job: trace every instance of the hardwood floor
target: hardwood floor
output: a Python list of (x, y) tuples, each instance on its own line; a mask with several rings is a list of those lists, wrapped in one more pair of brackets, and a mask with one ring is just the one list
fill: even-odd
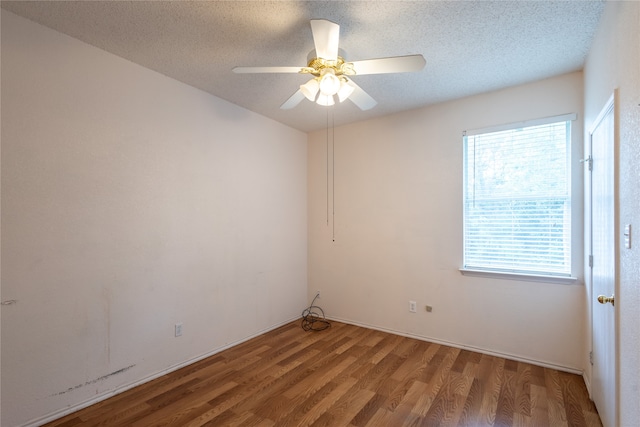
[(580, 376), (519, 362), (335, 322), (324, 332), (304, 332), (297, 321), (261, 336), (51, 423), (48, 427), (98, 426), (438, 426), (601, 426), (600, 420)]

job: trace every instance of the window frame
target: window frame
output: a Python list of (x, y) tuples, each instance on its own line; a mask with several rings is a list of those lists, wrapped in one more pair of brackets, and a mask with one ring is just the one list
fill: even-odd
[[(463, 213), (462, 250), (463, 266), (459, 269), (460, 273), (466, 276), (484, 277), (514, 280), (567, 284), (571, 284), (577, 281), (572, 267), (575, 248), (573, 246), (573, 213), (570, 217), (571, 225), (569, 239), (571, 250), (569, 274), (551, 274), (502, 270), (489, 268), (465, 267), (466, 257), (466, 222), (467, 170), (467, 161), (466, 157), (467, 149), (467, 137), (482, 134), (491, 133), (562, 122), (574, 122), (578, 116), (574, 113), (530, 120), (471, 130), (463, 132), (463, 175), (462, 202)], [(571, 124), (567, 150), (567, 174), (570, 205), (573, 211), (572, 174), (572, 167), (573, 124)]]

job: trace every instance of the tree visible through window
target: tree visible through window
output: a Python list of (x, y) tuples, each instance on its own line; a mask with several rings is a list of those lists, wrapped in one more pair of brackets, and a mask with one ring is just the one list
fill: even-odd
[(469, 269), (532, 274), (569, 276), (571, 272), (571, 211), (569, 159), (570, 155), (570, 121), (566, 120), (490, 132), (481, 132), (464, 136), (464, 268)]

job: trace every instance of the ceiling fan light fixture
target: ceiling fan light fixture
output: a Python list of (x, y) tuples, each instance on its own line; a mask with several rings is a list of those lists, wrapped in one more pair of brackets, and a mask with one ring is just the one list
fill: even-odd
[(320, 94), (316, 102), (318, 105), (325, 106), (331, 106), (335, 104), (335, 101), (333, 95), (325, 95), (321, 93)]
[(319, 90), (319, 84), (318, 79), (315, 78), (310, 80), (306, 83), (300, 86), (300, 90), (307, 99), (313, 102), (314, 101)]
[(339, 78), (335, 74), (335, 70), (332, 68), (324, 68), (321, 72), (319, 84), (319, 88), (322, 95), (332, 96), (336, 94), (340, 90), (341, 82)]
[(310, 21), (314, 45), (314, 49), (307, 55), (307, 65), (302, 67), (284, 66), (239, 67), (232, 68), (234, 73), (291, 73), (312, 75), (313, 79), (304, 84), (286, 101), (279, 107), (283, 109), (290, 109), (296, 106), (306, 98), (323, 106), (330, 106), (336, 103), (335, 94), (341, 103), (347, 98), (363, 111), (369, 110), (377, 104), (375, 100), (347, 76), (413, 72), (422, 70), (426, 62), (421, 54), (361, 60), (353, 62), (344, 61), (346, 56), (339, 46), (339, 38), (340, 26), (336, 23), (323, 19), (314, 19)]
[(339, 102), (342, 102), (348, 98), (353, 92), (355, 88), (354, 88), (346, 79), (341, 81), (340, 89), (339, 90), (337, 94), (339, 99)]

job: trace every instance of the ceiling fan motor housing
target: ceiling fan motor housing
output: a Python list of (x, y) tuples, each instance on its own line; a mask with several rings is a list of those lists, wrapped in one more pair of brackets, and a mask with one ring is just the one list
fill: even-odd
[(352, 63), (346, 62), (344, 59), (344, 51), (340, 49), (336, 60), (328, 60), (323, 58), (317, 57), (315, 50), (312, 50), (307, 57), (308, 61), (308, 65), (300, 71), (303, 73), (308, 73), (318, 77), (322, 74), (322, 70), (325, 69), (330, 68), (334, 70), (335, 75), (339, 77), (343, 75), (355, 75), (356, 73)]

